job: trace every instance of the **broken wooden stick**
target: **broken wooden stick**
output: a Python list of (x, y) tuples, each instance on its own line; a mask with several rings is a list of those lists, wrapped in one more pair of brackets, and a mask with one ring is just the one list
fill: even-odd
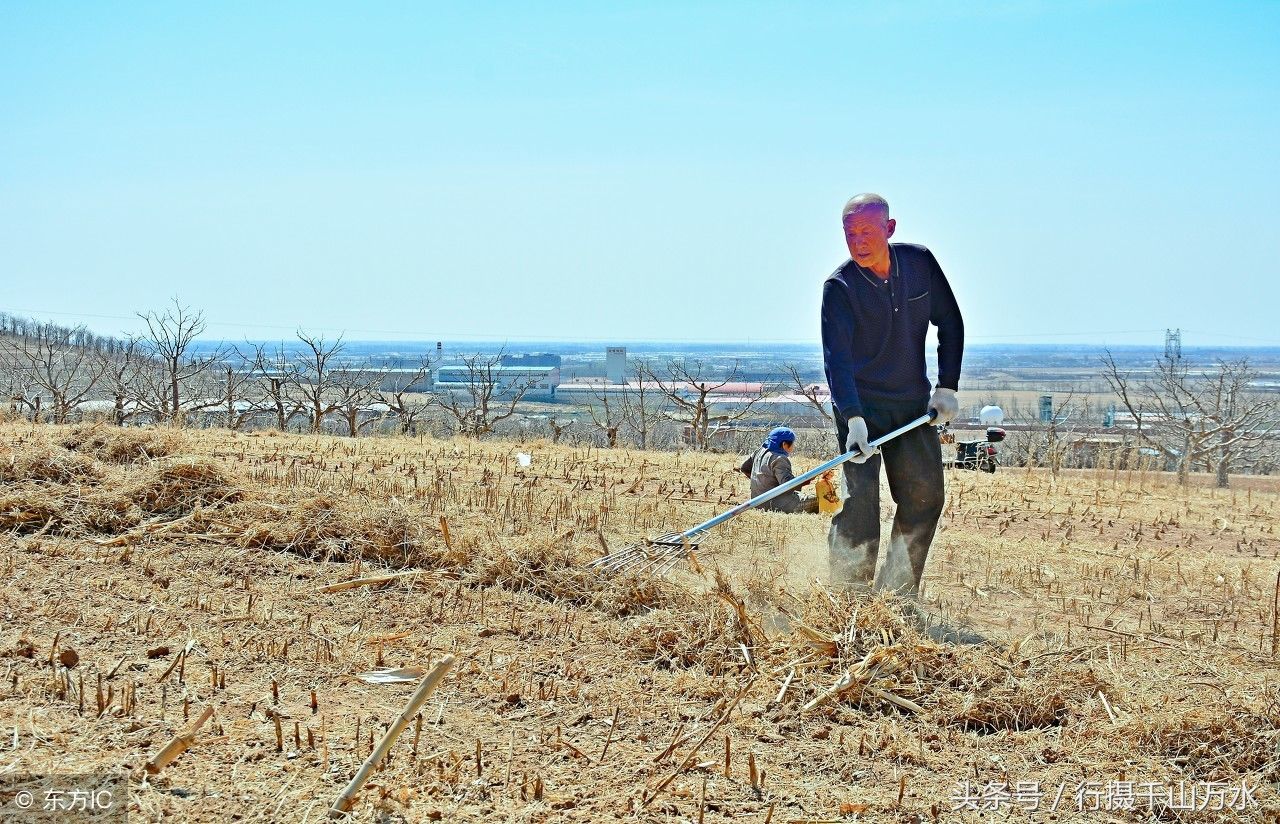
[(847, 669), (831, 687), (808, 702), (801, 708), (801, 712), (806, 712), (815, 708), (851, 688), (856, 680), (852, 669)]
[(597, 762), (603, 762), (608, 750), (618, 723), (620, 712), (620, 707), (615, 707), (604, 746)]
[(454, 655), (446, 655), (423, 679), (411, 697), (405, 708), (388, 729), (351, 781), (338, 797), (329, 812), (329, 818), (341, 818), (353, 807), (356, 796), (375, 768), (383, 759), (411, 719), (415, 717), (424, 703), (453, 665)]
[(922, 714), (924, 711), (922, 707), (906, 698), (897, 695), (891, 692), (867, 685), (863, 687), (863, 692), (872, 696), (893, 704), (903, 709), (916, 714)]
[(177, 735), (172, 739), (154, 756), (145, 765), (146, 772), (155, 775), (175, 760), (193, 744), (195, 736), (213, 714), (214, 710), (212, 706), (208, 706), (191, 727), (185, 732)]
[(1103, 691), (1099, 688), (1097, 694), (1112, 724), (1117, 724), (1117, 716)]
[(784, 700), (789, 687), (793, 680), (796, 674), (796, 668), (792, 667), (785, 679), (777, 695), (774, 699), (773, 703), (781, 704)]

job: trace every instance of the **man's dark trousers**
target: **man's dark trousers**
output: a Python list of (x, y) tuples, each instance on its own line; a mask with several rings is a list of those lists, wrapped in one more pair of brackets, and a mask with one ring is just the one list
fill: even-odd
[[(882, 462), (885, 468), (891, 495), (896, 504), (889, 551), (880, 574), (874, 578), (876, 587), (915, 595), (945, 501), (940, 441), (935, 428), (926, 424), (901, 435), (882, 446), (879, 453), (860, 465), (847, 461), (843, 466), (847, 495), (842, 510), (834, 516), (829, 535), (829, 562), (833, 583), (870, 584), (875, 571), (880, 541), (879, 475)], [(879, 400), (863, 397), (863, 413), (871, 441), (927, 413), (927, 397), (916, 401)], [(835, 413), (840, 449), (844, 451), (848, 430), (847, 420), (837, 409)]]

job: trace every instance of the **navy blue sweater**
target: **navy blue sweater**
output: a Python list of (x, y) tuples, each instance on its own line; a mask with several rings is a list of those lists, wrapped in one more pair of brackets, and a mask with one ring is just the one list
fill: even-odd
[(961, 367), (964, 334), (962, 317), (951, 288), (937, 261), (926, 247), (910, 244), (891, 244), (891, 278), (884, 280), (847, 259), (824, 283), (821, 317), (821, 328), (826, 376), (836, 410), (847, 419), (862, 415), (864, 403), (870, 405), (876, 400), (907, 401), (927, 399), (931, 388), (926, 373), (924, 343), (929, 322), (938, 327), (938, 386), (957, 390)]

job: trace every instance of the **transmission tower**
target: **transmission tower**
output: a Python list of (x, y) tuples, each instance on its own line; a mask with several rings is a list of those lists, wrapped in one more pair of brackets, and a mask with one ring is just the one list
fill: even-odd
[(1181, 359), (1182, 355), (1181, 338), (1181, 334), (1180, 329), (1166, 329), (1165, 344), (1165, 358), (1170, 360)]

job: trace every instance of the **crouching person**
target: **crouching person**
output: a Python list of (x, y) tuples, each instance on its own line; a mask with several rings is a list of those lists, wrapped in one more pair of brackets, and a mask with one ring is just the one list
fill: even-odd
[[(793, 431), (785, 427), (778, 427), (771, 431), (758, 451), (748, 458), (741, 468), (750, 478), (750, 494), (753, 499), (795, 478), (789, 455), (794, 450), (795, 435)], [(819, 510), (819, 503), (816, 497), (802, 496), (794, 489), (760, 505), (759, 509), (790, 513), (807, 513), (816, 514)]]

